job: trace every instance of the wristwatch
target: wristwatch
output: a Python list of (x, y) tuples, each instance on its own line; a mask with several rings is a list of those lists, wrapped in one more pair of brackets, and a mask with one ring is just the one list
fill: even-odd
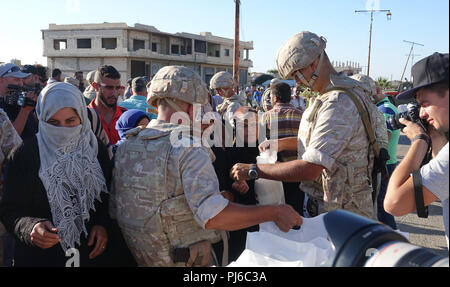
[(251, 180), (254, 180), (258, 179), (257, 165), (256, 164), (252, 164), (250, 169), (248, 173), (249, 176)]
[(431, 141), (430, 137), (424, 134), (420, 134), (416, 136), (411, 140), (411, 143), (415, 142), (417, 140), (421, 139), (427, 142), (428, 145), (432, 144), (431, 143)]

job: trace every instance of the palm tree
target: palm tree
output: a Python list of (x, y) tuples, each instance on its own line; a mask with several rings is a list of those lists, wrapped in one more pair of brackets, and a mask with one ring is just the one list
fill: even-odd
[(389, 86), (388, 80), (387, 78), (379, 77), (377, 80), (378, 83), (382, 89), (387, 89)]

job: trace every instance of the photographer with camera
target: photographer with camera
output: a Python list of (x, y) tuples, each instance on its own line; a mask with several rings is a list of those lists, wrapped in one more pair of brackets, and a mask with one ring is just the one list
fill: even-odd
[(24, 73), (29, 74), (27, 77), (23, 78), (23, 85), (29, 88), (34, 88), (36, 83), (38, 83), (40, 86), (39, 81), (39, 76), (36, 67), (35, 67), (32, 65), (24, 65), (21, 71)]
[[(0, 64), (0, 107), (6, 114), (9, 120), (16, 131), (23, 139), (24, 134), (28, 135), (29, 131), (24, 129), (28, 122), (34, 121), (32, 113), (29, 113), (35, 108), (30, 106), (22, 107), (17, 105), (19, 89), (20, 91), (23, 87), (23, 79), (29, 77), (30, 73), (24, 73), (16, 66), (10, 63), (5, 64)], [(9, 266), (12, 264), (12, 251), (14, 247), (14, 240), (11, 234), (0, 234), (0, 245), (2, 256), (0, 265)], [(2, 179), (6, 174), (6, 170), (2, 167), (0, 171), (1, 177)], [(35, 122), (36, 129), (33, 134), (34, 135), (37, 131), (37, 125)], [(16, 92), (12, 92), (13, 89)]]
[(29, 76), (29, 74), (21, 72), (19, 68), (12, 64), (0, 64), (0, 106), (7, 114), (18, 134), (24, 139), (35, 135), (38, 130), (37, 126), (37, 122), (34, 116), (34, 108), (36, 103), (34, 99), (36, 99), (38, 94), (35, 89), (30, 90), (24, 87), (23, 79)]
[[(449, 54), (435, 53), (417, 62), (412, 68), (413, 88), (398, 95), (397, 99), (401, 100), (415, 98), (420, 108), (418, 112), (419, 118), (414, 117), (417, 113), (411, 104), (407, 112), (400, 115), (398, 122), (403, 126), (402, 130), (411, 141), (411, 147), (402, 161), (394, 171), (390, 179), (384, 202), (384, 207), (387, 212), (395, 216), (401, 216), (416, 211), (420, 217), (427, 217), (427, 211), (426, 206), (439, 199), (442, 203), (443, 209), (443, 218), (448, 246), (448, 221), (449, 173), (449, 147), (448, 140), (445, 135), (449, 130)], [(433, 159), (423, 166), (424, 160), (431, 147)]]

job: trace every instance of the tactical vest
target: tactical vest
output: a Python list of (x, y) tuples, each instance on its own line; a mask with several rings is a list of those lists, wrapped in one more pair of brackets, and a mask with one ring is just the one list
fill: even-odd
[[(351, 120), (360, 122), (362, 127), (361, 133), (357, 135), (360, 144), (359, 148), (351, 147), (355, 150), (344, 150), (339, 158), (335, 159), (336, 168), (332, 170), (323, 169), (321, 176), (313, 181), (306, 181), (302, 182), (301, 187), (310, 197), (323, 202), (324, 210), (320, 212), (326, 212), (337, 209), (342, 209), (354, 212), (370, 218), (373, 216), (371, 176), (374, 158), (374, 152), (370, 145), (360, 117)], [(336, 89), (350, 90), (355, 94), (362, 105), (366, 107), (369, 113), (370, 122), (373, 123), (376, 116), (376, 107), (370, 103), (357, 82), (345, 76), (339, 75), (331, 76), (331, 85), (327, 88), (327, 92), (314, 99), (303, 115), (302, 122), (299, 131), (299, 139), (298, 144), (299, 158), (305, 152), (310, 143), (312, 132), (314, 131), (320, 110), (323, 104), (335, 93), (340, 93), (337, 91), (328, 91)], [(371, 127), (375, 127), (374, 123)], [(355, 144), (351, 142), (349, 145)]]
[[(212, 230), (205, 230), (197, 223), (185, 197), (178, 168), (177, 154), (174, 154), (170, 139), (171, 134), (176, 131), (176, 126), (165, 128), (149, 128), (145, 129), (135, 136), (127, 139), (117, 150), (114, 175), (114, 186), (117, 208), (117, 219), (129, 247), (140, 266), (185, 266), (185, 263), (174, 263), (170, 255), (173, 249), (187, 247), (194, 243), (205, 240), (215, 243), (221, 240), (219, 232)], [(169, 160), (170, 156), (175, 156), (175, 160)]]

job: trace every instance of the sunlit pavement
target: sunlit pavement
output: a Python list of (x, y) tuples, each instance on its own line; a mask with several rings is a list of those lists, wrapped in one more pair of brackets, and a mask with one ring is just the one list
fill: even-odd
[[(441, 202), (435, 202), (429, 206), (429, 214), (428, 218), (419, 218), (415, 212), (407, 215), (395, 218), (399, 229), (404, 232), (408, 232), (410, 242), (414, 244), (432, 249), (435, 252), (444, 256), (449, 256), (449, 254), (445, 237), (445, 231), (442, 216), (442, 207)], [(406, 135), (401, 134), (397, 151), (397, 158), (399, 162), (402, 160), (409, 148), (410, 142)]]

